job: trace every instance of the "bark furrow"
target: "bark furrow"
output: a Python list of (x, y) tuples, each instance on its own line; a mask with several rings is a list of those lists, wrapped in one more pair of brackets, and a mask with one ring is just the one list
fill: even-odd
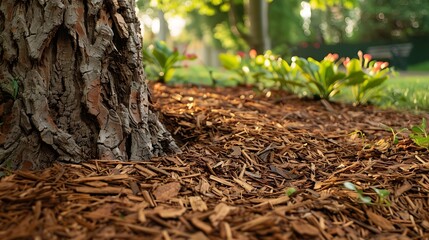
[(65, 0), (38, 1), (34, 0), (26, 1), (2, 0), (0, 4), (0, 148), (0, 167), (39, 169), (49, 166), (53, 161), (58, 160), (77, 163), (90, 159), (146, 160), (152, 157), (180, 151), (170, 134), (160, 122), (151, 108), (149, 94), (142, 67), (141, 40), (138, 20), (136, 19), (134, 1), (100, 0), (77, 1)]

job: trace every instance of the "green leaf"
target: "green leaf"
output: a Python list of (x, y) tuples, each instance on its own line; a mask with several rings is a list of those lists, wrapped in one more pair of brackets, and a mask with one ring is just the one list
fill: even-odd
[(372, 201), (370, 197), (361, 195), (359, 195), (359, 199), (364, 203), (367, 204), (371, 204)]
[(355, 185), (352, 183), (347, 181), (343, 183), (344, 187), (345, 187), (350, 190), (357, 191), (357, 189)]
[(375, 88), (379, 86), (385, 81), (387, 80), (387, 76), (383, 76), (385, 77), (376, 78), (372, 78), (367, 80), (365, 85), (365, 83), (364, 83), (361, 89), (361, 93), (362, 91), (365, 95), (365, 92), (371, 89)]
[(164, 76), (164, 78), (165, 82), (169, 82), (172, 78), (175, 72), (175, 69), (173, 68), (171, 68), (167, 70)]
[(420, 126), (421, 128), (425, 130), (426, 128), (426, 119), (424, 118), (422, 118), (422, 122)]
[(157, 48), (154, 48), (152, 53), (161, 67), (164, 67), (166, 64), (167, 59), (168, 55), (167, 55), (161, 50)]
[(241, 59), (239, 56), (231, 54), (226, 53), (222, 53), (220, 54), (219, 55), (219, 59), (223, 67), (229, 70), (236, 70), (242, 68), (240, 67), (241, 63)]
[(297, 190), (295, 188), (291, 187), (290, 187), (285, 190), (285, 194), (288, 196), (292, 196)]
[(355, 72), (362, 72), (362, 69), (361, 64), (359, 60), (354, 58), (355, 59), (351, 59), (347, 66), (347, 74), (349, 75)]
[(429, 148), (429, 137), (413, 136), (411, 137), (412, 139), (418, 146), (426, 148)]
[(156, 41), (155, 44), (155, 49), (159, 52), (163, 54), (165, 56), (171, 55), (173, 52), (167, 45), (164, 41)]
[(379, 197), (383, 199), (389, 196), (390, 195), (390, 191), (389, 191), (385, 189), (379, 189), (374, 187), (373, 189), (377, 194)]
[(174, 52), (169, 56), (167, 57), (165, 62), (164, 69), (167, 70), (174, 67), (174, 64), (185, 59), (185, 56), (181, 55), (180, 56), (178, 52)]
[(347, 81), (346, 80), (345, 85), (350, 86), (360, 84), (364, 82), (366, 78), (365, 79), (366, 75), (363, 71), (357, 71), (349, 73), (348, 73), (346, 77)]
[(424, 135), (424, 130), (419, 126), (413, 126), (411, 129), (412, 132), (417, 135)]

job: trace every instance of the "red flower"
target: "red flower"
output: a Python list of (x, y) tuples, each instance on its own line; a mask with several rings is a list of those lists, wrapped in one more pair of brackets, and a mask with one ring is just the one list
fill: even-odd
[(314, 44), (313, 42), (313, 47), (317, 49), (319, 49), (321, 45), (320, 44), (319, 42), (315, 42)]
[(377, 61), (374, 65), (371, 71), (372, 72), (378, 72), (383, 69), (387, 68), (389, 64), (390, 63), (386, 62)]
[(238, 51), (237, 54), (239, 56), (242, 58), (246, 57), (245, 56), (245, 53), (242, 51)]
[(302, 42), (301, 45), (301, 47), (306, 48), (308, 47), (308, 43), (306, 42)]
[(363, 57), (365, 60), (369, 62), (370, 60), (371, 62), (372, 56), (369, 54), (364, 54)]
[(364, 61), (363, 67), (367, 68), (370, 61), (371, 61), (372, 57), (370, 54), (365, 54), (363, 55)]
[(197, 55), (195, 54), (186, 54), (185, 57), (187, 60), (193, 60), (197, 58)]
[(332, 61), (330, 62), (335, 62), (339, 57), (340, 56), (336, 53), (332, 54), (333, 53), (329, 53), (324, 59), (325, 60)]
[(344, 67), (348, 68), (346, 67), (348, 66), (350, 62), (350, 58), (349, 57), (345, 58), (345, 60), (343, 62)]
[(249, 56), (252, 58), (256, 58), (257, 54), (257, 51), (255, 49), (251, 49), (249, 52)]
[(359, 59), (362, 59), (363, 55), (363, 53), (360, 49), (357, 54), (358, 54)]

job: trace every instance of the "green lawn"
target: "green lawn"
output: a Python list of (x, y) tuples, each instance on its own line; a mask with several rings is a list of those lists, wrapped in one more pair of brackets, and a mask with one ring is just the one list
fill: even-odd
[(236, 81), (233, 79), (239, 77), (233, 73), (222, 68), (209, 67), (199, 66), (191, 66), (189, 67), (176, 69), (175, 73), (171, 81), (172, 84), (185, 84), (208, 85), (212, 85), (212, 79), (210, 76), (210, 71), (212, 71), (212, 77), (222, 86), (232, 86), (236, 85)]
[(388, 106), (390, 105), (393, 106), (402, 107), (412, 109), (429, 111), (429, 72), (424, 72), (417, 74), (413, 74), (404, 72), (386, 81), (385, 88), (387, 94), (392, 98), (390, 103), (385, 104)]
[(412, 65), (408, 67), (408, 71), (422, 71), (429, 72), (429, 61), (425, 62), (423, 62), (418, 64)]

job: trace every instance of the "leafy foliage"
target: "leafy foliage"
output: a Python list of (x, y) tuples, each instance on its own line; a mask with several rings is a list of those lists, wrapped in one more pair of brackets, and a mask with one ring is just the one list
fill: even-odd
[(411, 133), (410, 137), (413, 141), (415, 143), (419, 146), (422, 147), (429, 149), (429, 136), (427, 131), (426, 130), (426, 120), (424, 117), (420, 125), (412, 126), (411, 129), (412, 135)]
[(157, 81), (162, 82), (168, 82), (172, 77), (176, 68), (178, 67), (176, 64), (184, 60), (192, 60), (196, 59), (196, 55), (192, 54), (183, 54), (179, 53), (177, 49), (172, 50), (167, 46), (165, 42), (161, 41), (154, 42), (154, 44), (143, 50), (143, 55), (146, 62), (145, 71), (152, 77), (157, 78)]
[[(364, 55), (360, 50), (358, 54), (359, 58), (349, 59), (351, 58), (339, 59), (338, 54), (328, 54), (323, 60), (319, 61), (312, 58), (307, 58), (293, 57), (291, 64), (269, 51), (262, 55), (258, 55), (251, 49), (248, 59), (244, 53), (238, 54), (224, 53), (219, 55), (220, 63), (227, 69), (235, 72), (240, 76), (244, 84), (252, 82), (260, 85), (264, 82), (270, 82), (262, 86), (277, 87), (284, 90), (295, 93), (299, 92), (298, 88), (305, 92), (309, 92), (315, 99), (324, 99), (328, 100), (339, 93), (344, 89), (348, 87), (352, 88), (353, 97), (356, 104), (361, 104), (366, 103), (371, 99), (377, 97), (382, 83), (387, 80), (391, 72), (386, 62), (375, 61), (371, 61), (371, 56), (367, 54)], [(340, 66), (342, 62), (344, 66), (344, 71)]]
[(237, 54), (225, 53), (219, 55), (219, 59), (223, 67), (234, 72), (240, 76), (240, 81), (246, 85), (252, 83), (261, 88), (265, 88), (269, 86), (272, 88), (277, 88), (289, 91), (294, 92), (295, 87), (301, 87), (304, 85), (299, 81), (297, 81), (297, 70), (293, 68), (283, 59), (275, 55), (270, 51), (268, 51), (264, 54), (257, 54), (255, 50), (250, 50), (248, 56), (243, 52), (238, 52)]
[(358, 104), (367, 103), (369, 100), (379, 96), (379, 89), (383, 83), (383, 82), (387, 80), (391, 70), (388, 66), (388, 63), (379, 61), (372, 60), (372, 56), (368, 54), (363, 54), (360, 50), (358, 53), (359, 59), (352, 59), (346, 58), (343, 63), (347, 70), (347, 80), (345, 84), (348, 86), (352, 86), (352, 91), (355, 103)]
[(290, 187), (285, 190), (285, 194), (290, 197), (291, 196), (297, 192), (296, 188), (292, 187)]
[(367, 204), (371, 204), (372, 201), (370, 197), (366, 196), (364, 196), (364, 192), (356, 187), (353, 183), (346, 181), (348, 182), (344, 182), (344, 187), (357, 193), (358, 197), (359, 200), (363, 203)]
[[(369, 196), (365, 196), (365, 193), (361, 190), (356, 187), (353, 183), (347, 181), (343, 184), (345, 188), (355, 192), (357, 194), (358, 198), (362, 203), (369, 204), (373, 204), (372, 200)], [(374, 187), (370, 187), (376, 192), (377, 196), (376, 204), (379, 204), (389, 206), (391, 204), (388, 198), (391, 192), (385, 189), (379, 189)]]
[(400, 139), (400, 135), (405, 131), (409, 129), (405, 128), (403, 128), (397, 131), (395, 131), (392, 127), (382, 124), (381, 125), (386, 131), (390, 131), (392, 135), (392, 142), (393, 144), (397, 144), (398, 143)]
[(297, 57), (293, 57), (292, 62), (296, 64), (306, 81), (307, 90), (309, 90), (315, 98), (329, 99), (340, 92), (341, 86), (341, 82), (345, 80), (346, 74), (338, 70), (338, 66), (335, 61), (338, 59), (338, 54), (330, 54), (321, 61), (320, 62), (312, 58), (305, 59)]

